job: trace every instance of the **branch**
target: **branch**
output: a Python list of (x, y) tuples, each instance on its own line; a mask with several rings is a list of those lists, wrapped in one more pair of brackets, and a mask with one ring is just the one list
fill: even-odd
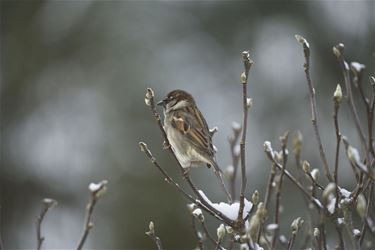
[(367, 152), (367, 148), (366, 141), (363, 131), (360, 124), (359, 119), (355, 105), (353, 99), (353, 95), (351, 87), (351, 83), (349, 73), (349, 67), (344, 58), (344, 44), (340, 43), (339, 44), (333, 47), (333, 52), (334, 54), (337, 58), (341, 67), (344, 79), (347, 95), (347, 99), (349, 104), (350, 110), (352, 114), (354, 122), (360, 138), (362, 145), (366, 152)]
[(310, 75), (310, 51), (309, 44), (306, 39), (299, 35), (295, 35), (295, 37), (299, 43), (303, 46), (303, 50), (305, 59), (304, 68), (310, 96), (311, 114), (311, 118), (313, 126), (316, 139), (318, 144), (321, 160), (322, 160), (324, 169), (325, 175), (329, 181), (333, 181), (332, 176), (330, 175), (328, 163), (326, 158), (321, 140), (318, 124), (317, 115), (316, 99), (314, 86), (313, 86)]
[[(40, 214), (37, 219), (36, 221), (37, 235), (37, 250), (40, 250), (45, 239), (42, 235), (41, 232), (41, 225), (44, 218), (49, 209), (57, 205), (57, 201), (48, 198), (44, 198), (42, 201), (42, 206)], [(2, 245), (0, 249), (3, 249)]]
[(155, 235), (154, 227), (154, 223), (151, 221), (149, 224), (149, 231), (145, 233), (147, 235), (155, 242), (155, 246), (156, 244), (158, 250), (163, 250), (161, 241), (159, 237)]
[(240, 158), (240, 154), (237, 150), (237, 143), (239, 139), (241, 132), (242, 128), (240, 124), (236, 122), (233, 122), (232, 124), (233, 136), (228, 137), (228, 141), (230, 145), (230, 149), (232, 161), (233, 173), (232, 172), (229, 176), (230, 188), (230, 193), (233, 200), (237, 199), (236, 198), (235, 185), (236, 176), (237, 176), (238, 165)]
[(319, 200), (311, 196), (311, 194), (303, 188), (303, 186), (299, 183), (297, 179), (285, 169), (283, 169), (282, 165), (281, 165), (275, 160), (274, 151), (272, 150), (271, 143), (268, 141), (267, 140), (264, 144), (264, 150), (267, 156), (272, 163), (279, 169), (284, 172), (284, 173), (289, 179), (293, 183), (302, 191), (302, 193), (306, 195), (319, 210), (323, 209), (323, 207)]
[(104, 180), (97, 184), (95, 183), (90, 183), (89, 188), (88, 186), (90, 193), (90, 198), (86, 208), (86, 213), (83, 231), (83, 233), (80, 240), (79, 241), (78, 245), (77, 250), (81, 250), (85, 242), (90, 231), (94, 226), (93, 222), (91, 221), (92, 219), (93, 212), (96, 204), (100, 197), (104, 195), (106, 193), (108, 181)]
[(243, 88), (243, 117), (242, 136), (240, 144), (241, 166), (241, 182), (240, 201), (240, 205), (238, 214), (237, 221), (243, 221), (244, 200), (245, 198), (244, 194), (246, 187), (247, 180), (246, 175), (246, 166), (245, 159), (246, 161), (245, 152), (246, 135), (247, 129), (247, 123), (248, 109), (251, 107), (252, 103), (251, 99), (247, 97), (247, 85), (249, 72), (253, 62), (250, 58), (249, 51), (243, 51), (242, 54), (245, 71), (241, 74), (241, 80)]
[[(289, 131), (286, 131), (283, 136), (280, 137), (281, 144), (282, 150), (282, 171), (280, 175), (280, 177), (277, 188), (276, 193), (275, 213), (274, 224), (279, 225), (280, 220), (279, 219), (280, 206), (281, 194), (283, 179), (283, 177), (285, 173), (287, 158), (287, 152), (286, 146), (287, 148), (288, 135)], [(279, 228), (278, 226), (274, 232), (272, 240), (272, 249), (276, 248), (275, 247), (277, 237), (278, 239)]]

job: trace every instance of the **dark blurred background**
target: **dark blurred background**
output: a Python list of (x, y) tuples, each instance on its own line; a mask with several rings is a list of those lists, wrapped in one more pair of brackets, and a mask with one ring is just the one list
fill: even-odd
[[(169, 187), (138, 148), (138, 141), (146, 141), (159, 161), (172, 176), (181, 181), (180, 173), (171, 157), (163, 151), (160, 133), (144, 101), (145, 87), (153, 87), (158, 100), (171, 90), (181, 88), (192, 93), (211, 127), (218, 126), (219, 130), (214, 139), (219, 164), (225, 169), (231, 162), (227, 140), (233, 121), (241, 121), (241, 86), (239, 78), (242, 69), (241, 52), (248, 48), (255, 63), (250, 74), (249, 93), (255, 102), (249, 116), (247, 156), (248, 178), (247, 198), (257, 188), (263, 197), (270, 166), (263, 153), (263, 141), (270, 140), (276, 149), (279, 145), (278, 138), (285, 130), (301, 130), (304, 136), (303, 158), (309, 160), (313, 167), (320, 167), (320, 160), (310, 120), (310, 111), (307, 88), (303, 71), (303, 56), (301, 47), (294, 38), (294, 34), (302, 34), (310, 42), (312, 53), (312, 76), (317, 92), (320, 125), (323, 141), (331, 166), (334, 158), (335, 139), (332, 120), (332, 95), (337, 83), (344, 82), (331, 47), (339, 42), (345, 43), (346, 60), (363, 62), (367, 67), (363, 84), (369, 92), (368, 75), (374, 73), (374, 21), (375, 5), (373, 1), (256, 1), (158, 2), (140, 1), (1, 1), (1, 231), (5, 247), (17, 249), (34, 248), (36, 244), (35, 219), (39, 213), (41, 198), (48, 197), (58, 200), (59, 205), (47, 214), (43, 226), (46, 249), (75, 248), (81, 234), (89, 183), (107, 179), (109, 183), (108, 193), (99, 201), (94, 216), (95, 225), (84, 247), (100, 249), (153, 249), (153, 244), (144, 234), (151, 219), (155, 222), (157, 232), (167, 249), (193, 249), (195, 244), (185, 200), (173, 189)], [(284, 191), (282, 220), (286, 233), (293, 218), (304, 215), (304, 205), (299, 196), (291, 195), (295, 190), (287, 180)], [(225, 199), (212, 172), (205, 167), (192, 171), (193, 180), (216, 202)], [(340, 117), (342, 132), (359, 148), (358, 138), (345, 102)], [(342, 163), (339, 178), (342, 185), (348, 189), (353, 189), (355, 181), (341, 151)], [(219, 225), (217, 221), (208, 218), (209, 226), (213, 229)], [(288, 167), (295, 168), (292, 160)]]

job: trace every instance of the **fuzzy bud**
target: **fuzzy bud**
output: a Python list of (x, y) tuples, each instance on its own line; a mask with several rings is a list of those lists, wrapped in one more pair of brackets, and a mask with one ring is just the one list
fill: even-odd
[(309, 43), (307, 41), (303, 36), (296, 34), (295, 37), (298, 42), (305, 47), (309, 48)]
[(334, 196), (336, 189), (336, 184), (332, 182), (328, 184), (324, 190), (322, 194), (323, 201), (326, 205), (330, 199)]
[(303, 137), (301, 132), (299, 131), (298, 131), (294, 134), (293, 138), (292, 143), (293, 141), (293, 146), (294, 154), (299, 155), (300, 155), (300, 154), (302, 147)]
[(53, 207), (57, 205), (58, 204), (56, 200), (48, 198), (44, 198), (42, 201), (43, 205), (48, 209)]
[(375, 85), (375, 77), (371, 76), (370, 77), (370, 81), (372, 86), (374, 87)]
[(221, 224), (217, 229), (217, 233), (218, 241), (220, 241), (224, 238), (226, 231), (224, 225), (225, 224)]
[(333, 97), (334, 102), (337, 104), (341, 103), (343, 95), (342, 94), (342, 90), (340, 84), (337, 84), (336, 90), (335, 91)]
[(198, 219), (199, 219), (200, 222), (204, 222), (204, 217), (201, 209), (197, 208), (191, 213)]
[(153, 221), (150, 221), (149, 226), (149, 231), (152, 235), (153, 234), (155, 233), (154, 227), (154, 225)]
[(232, 124), (232, 128), (235, 133), (239, 133), (241, 131), (242, 127), (240, 123), (233, 121)]
[(90, 183), (88, 187), (89, 191), (96, 197), (94, 198), (98, 198), (102, 196), (106, 193), (107, 189), (108, 180), (104, 180), (100, 182), (96, 184), (97, 183)]
[(311, 172), (311, 175), (314, 180), (314, 181), (318, 181), (320, 176), (320, 172), (319, 169), (315, 169), (317, 168), (313, 169)]
[(358, 213), (362, 219), (365, 217), (366, 213), (366, 208), (367, 210), (366, 206), (367, 208), (366, 200), (363, 194), (360, 194), (357, 199), (356, 204), (356, 209)]
[(347, 149), (347, 153), (348, 159), (349, 159), (351, 163), (356, 164), (359, 162), (360, 162), (360, 158), (358, 150), (350, 145), (349, 145)]
[(317, 238), (320, 236), (320, 230), (318, 228), (314, 228), (313, 233), (314, 237)]
[(197, 206), (193, 203), (189, 203), (188, 205), (187, 203), (187, 207), (190, 213), (191, 212), (192, 213), (196, 207)]
[(310, 165), (311, 164), (307, 161), (305, 159), (302, 164), (303, 170), (305, 173), (309, 173), (311, 168)]
[(299, 228), (303, 225), (304, 221), (305, 220), (301, 219), (301, 217), (299, 217), (294, 220), (293, 221), (291, 225), (292, 233), (293, 234), (297, 234), (299, 230)]
[(224, 171), (224, 176), (230, 179), (233, 177), (234, 173), (234, 167), (231, 165), (229, 165)]
[(252, 98), (247, 98), (246, 101), (246, 106), (249, 110), (252, 106), (253, 104), (253, 102)]
[(351, 62), (350, 64), (350, 68), (355, 76), (359, 76), (363, 71), (366, 67), (365, 65), (357, 62)]
[(245, 72), (242, 72), (240, 78), (242, 84), (246, 84), (247, 80), (247, 77)]
[(145, 103), (148, 107), (149, 106), (151, 105), (151, 101), (154, 97), (154, 92), (151, 88), (147, 88), (147, 91), (145, 97)]
[(258, 189), (257, 191), (256, 189), (252, 195), (252, 203), (255, 205), (257, 205), (259, 201), (259, 194)]
[(333, 47), (333, 51), (334, 55), (338, 58), (342, 56), (344, 51), (344, 44), (340, 43), (338, 44), (337, 45)]

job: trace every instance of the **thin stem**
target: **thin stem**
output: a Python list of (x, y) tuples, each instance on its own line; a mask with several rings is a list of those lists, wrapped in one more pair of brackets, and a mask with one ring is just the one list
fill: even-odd
[(329, 168), (321, 140), (318, 124), (317, 115), (316, 99), (314, 86), (311, 80), (310, 73), (310, 50), (308, 42), (303, 38), (301, 36), (302, 40), (296, 39), (300, 42), (302, 42), (305, 61), (304, 65), (304, 69), (307, 82), (309, 91), (310, 102), (311, 110), (311, 119), (314, 130), (315, 135), (318, 145), (321, 159), (323, 163), (324, 171), (325, 175), (329, 181), (333, 181), (333, 179), (329, 171)]
[[(148, 148), (147, 144), (143, 143), (145, 142), (140, 142), (139, 144), (141, 148), (141, 149), (146, 155), (154, 166), (159, 170), (164, 177), (164, 180), (169, 184), (173, 186), (186, 198), (191, 202), (195, 204), (206, 211), (219, 220), (223, 222), (226, 222), (221, 216), (213, 211), (208, 207), (207, 207), (199, 200), (198, 200), (189, 194), (177, 183), (172, 179), (169, 175), (159, 164), (156, 159), (152, 154), (152, 153)], [(199, 194), (198, 190), (197, 193)]]
[[(46, 198), (44, 200), (43, 198), (42, 204), (43, 204), (39, 215), (36, 221), (36, 225), (37, 231), (36, 229), (37, 235), (37, 250), (40, 250), (45, 239), (42, 235), (41, 230), (41, 226), (44, 218), (49, 209), (56, 205), (57, 203), (55, 200)], [(3, 248), (2, 244), (0, 249), (4, 249)]]
[(202, 226), (202, 227), (209, 240), (214, 244), (216, 248), (214, 249), (217, 249), (224, 250), (222, 246), (221, 247), (221, 242), (215, 240), (213, 236), (210, 233), (204, 221), (201, 222)]
[(147, 233), (146, 231), (146, 235), (150, 237), (154, 242), (158, 250), (163, 250), (161, 239), (155, 234), (155, 231), (153, 222), (150, 222), (149, 226), (149, 230)]
[(275, 160), (274, 156), (274, 152), (266, 145), (265, 148), (265, 152), (267, 156), (275, 166), (279, 169), (284, 172), (284, 173), (288, 178), (293, 183), (301, 190), (303, 194), (305, 194), (319, 210), (323, 209), (323, 207), (319, 200), (318, 200), (312, 196), (309, 192), (305, 190), (301, 184), (300, 184), (296, 178), (285, 169), (283, 169), (282, 165), (281, 165)]
[[(275, 214), (274, 223), (278, 225), (279, 225), (280, 219), (279, 220), (280, 206), (281, 194), (283, 179), (285, 173), (287, 158), (286, 149), (288, 137), (288, 132), (286, 132), (282, 137), (281, 135), (282, 151), (282, 170), (278, 184), (276, 192)], [(271, 247), (273, 250), (275, 247), (277, 237), (278, 239), (279, 230), (279, 226), (274, 232), (272, 240), (272, 244)]]
[[(339, 101), (334, 100), (334, 109), (333, 116), (335, 129), (336, 139), (336, 147), (334, 169), (333, 176), (336, 188), (336, 197), (339, 197), (338, 196), (338, 169), (339, 159), (339, 155), (341, 140), (341, 135), (338, 120), (338, 113), (340, 106), (340, 105)], [(337, 198), (335, 204), (335, 211), (339, 210), (338, 209), (338, 203), (339, 199)]]
[(351, 82), (349, 74), (349, 68), (347, 63), (345, 60), (343, 55), (344, 51), (344, 44), (340, 44), (334, 47), (338, 52), (337, 57), (340, 66), (341, 67), (344, 79), (347, 95), (347, 99), (355, 124), (355, 126), (358, 132), (362, 145), (365, 150), (366, 153), (368, 149), (367, 150), (366, 140), (364, 135), (363, 130), (360, 124), (359, 119), (355, 105), (353, 99), (353, 95), (351, 86)]
[(292, 235), (288, 243), (288, 250), (292, 250), (293, 249), (293, 245), (295, 241), (296, 234), (294, 233), (292, 233)]
[(238, 165), (240, 158), (239, 154), (236, 153), (236, 146), (240, 136), (242, 128), (236, 129), (234, 126), (233, 128), (233, 137), (229, 137), (228, 139), (230, 146), (231, 157), (232, 159), (233, 173), (230, 177), (229, 181), (230, 183), (230, 193), (233, 200), (237, 199), (236, 198), (235, 182), (237, 175)]
[(203, 241), (201, 235), (201, 234), (198, 230), (196, 223), (196, 217), (193, 215), (191, 216), (192, 220), (192, 225), (195, 237), (196, 237), (198, 244), (198, 249), (203, 250), (204, 248)]
[(244, 201), (245, 197), (244, 194), (246, 187), (247, 180), (246, 175), (246, 166), (245, 159), (246, 161), (245, 150), (246, 137), (247, 127), (247, 121), (248, 111), (250, 104), (248, 104), (247, 89), (248, 76), (251, 66), (253, 62), (250, 58), (248, 51), (244, 51), (242, 54), (245, 70), (245, 79), (242, 80), (243, 92), (243, 117), (242, 136), (240, 144), (241, 167), (241, 182), (240, 201), (240, 205), (238, 214), (237, 221), (243, 221), (243, 212), (245, 203)]
[(91, 189), (91, 183), (89, 187), (90, 192), (90, 196), (89, 201), (86, 208), (86, 212), (84, 224), (83, 233), (79, 241), (77, 248), (77, 250), (81, 250), (87, 238), (89, 233), (94, 226), (92, 219), (94, 208), (102, 194), (104, 194), (104, 193), (106, 189), (107, 181), (103, 181), (98, 184), (94, 185), (98, 185), (95, 189)]

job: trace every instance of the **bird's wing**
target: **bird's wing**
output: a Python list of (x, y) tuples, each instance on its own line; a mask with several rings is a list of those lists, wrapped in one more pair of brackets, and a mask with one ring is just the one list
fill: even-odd
[[(172, 119), (172, 126), (176, 129), (181, 132), (182, 135), (186, 137), (187, 140), (194, 145), (199, 152), (203, 152), (213, 157), (214, 153), (212, 142), (207, 123), (203, 116), (198, 108), (190, 107), (186, 107), (183, 109), (175, 112)], [(182, 113), (186, 114), (183, 117)]]

